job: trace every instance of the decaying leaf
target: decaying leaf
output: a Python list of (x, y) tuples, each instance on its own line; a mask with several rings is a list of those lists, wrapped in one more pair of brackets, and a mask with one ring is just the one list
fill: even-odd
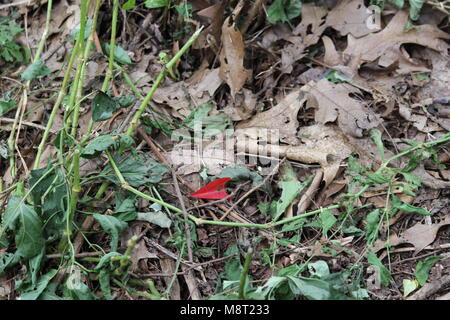
[(220, 53), (220, 62), (221, 62), (219, 75), (228, 85), (231, 91), (231, 95), (234, 99), (236, 93), (240, 91), (252, 72), (244, 67), (244, 53), (245, 47), (242, 34), (236, 27), (234, 23), (231, 23), (231, 17), (228, 17), (225, 21), (222, 27), (222, 49)]
[[(364, 4), (364, 0), (344, 0), (339, 2), (328, 14), (326, 20), (326, 24), (339, 31), (341, 35), (351, 34), (357, 38), (364, 36), (373, 32), (379, 31), (379, 27), (374, 23), (370, 24), (369, 20), (373, 14)], [(368, 28), (369, 24), (372, 28)]]
[(139, 271), (139, 261), (143, 259), (154, 259), (158, 258), (157, 254), (154, 252), (150, 251), (150, 250), (146, 245), (144, 240), (140, 240), (136, 245), (134, 248), (131, 258), (131, 271), (134, 272)]
[(219, 76), (219, 69), (209, 69), (205, 67), (194, 74), (192, 77), (185, 81), (181, 81), (173, 83), (165, 87), (159, 88), (154, 94), (153, 99), (156, 103), (167, 105), (173, 109), (172, 114), (177, 117), (183, 119), (189, 115), (195, 106), (209, 102), (213, 96), (215, 92), (223, 82)]
[(316, 105), (315, 120), (323, 124), (336, 121), (343, 132), (354, 137), (362, 137), (363, 133), (363, 129), (369, 129), (377, 127), (380, 121), (374, 113), (364, 105), (362, 101), (349, 96), (359, 93), (359, 90), (345, 83), (339, 83), (335, 84), (325, 79), (323, 79), (316, 83), (312, 82), (302, 88), (302, 91), (308, 92)]
[(273, 129), (279, 130), (279, 137), (280, 141), (288, 143), (292, 145), (298, 145), (298, 139), (296, 136), (296, 132), (299, 124), (297, 118), (297, 114), (300, 108), (303, 104), (305, 100), (299, 90), (295, 90), (288, 94), (288, 95), (275, 106), (268, 110), (257, 114), (250, 120), (245, 122), (242, 122), (237, 125), (237, 129), (259, 128), (263, 128), (268, 130)]
[(302, 9), (302, 16), (301, 23), (293, 30), (292, 34), (284, 38), (284, 39), (292, 43), (284, 48), (283, 47), (281, 60), (283, 73), (291, 73), (293, 69), (293, 64), (306, 55), (305, 49), (309, 46), (316, 44), (327, 26), (324, 21), (327, 11), (326, 9), (318, 6), (314, 6), (310, 4), (303, 4)]
[(450, 217), (446, 217), (445, 219), (438, 223), (432, 224), (430, 225), (419, 222), (399, 235), (394, 234), (390, 237), (388, 241), (377, 240), (374, 246), (374, 252), (381, 250), (385, 245), (387, 243), (392, 246), (396, 246), (401, 244), (406, 243), (412, 244), (415, 248), (414, 256), (434, 241), (439, 230), (442, 227), (450, 224)]
[(434, 25), (423, 25), (405, 31), (405, 26), (408, 19), (408, 13), (405, 11), (398, 11), (385, 28), (381, 31), (377, 33), (373, 33), (357, 39), (350, 34), (348, 36), (348, 45), (343, 54), (351, 59), (348, 65), (357, 70), (362, 63), (375, 61), (378, 58), (378, 65), (382, 67), (387, 67), (400, 60), (406, 63), (404, 53), (400, 50), (402, 45), (406, 43), (412, 43), (433, 49), (445, 54), (450, 47), (443, 39), (449, 39), (450, 35), (441, 30)]

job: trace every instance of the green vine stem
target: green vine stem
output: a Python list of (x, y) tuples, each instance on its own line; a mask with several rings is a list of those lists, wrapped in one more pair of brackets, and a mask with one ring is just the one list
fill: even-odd
[(67, 233), (69, 238), (71, 236), (73, 219), (75, 214), (80, 192), (81, 191), (80, 180), (79, 164), (80, 160), (80, 150), (76, 149), (73, 156), (73, 168), (74, 174), (72, 186), (72, 192), (70, 200), (70, 206), (68, 219), (67, 223), (68, 227)]
[[(84, 34), (80, 32), (78, 36), (72, 51), (62, 83), (55, 103), (50, 114), (47, 124), (45, 129), (40, 143), (38, 149), (33, 167), (35, 169), (39, 169), (40, 160), (42, 156), (44, 150), (52, 127), (54, 122), (55, 117), (57, 113), (65, 95), (66, 95), (67, 87), (71, 72), (72, 67), (79, 52), (80, 44), (84, 38)], [(80, 22), (87, 19), (87, 11), (86, 0), (82, 0), (82, 9), (80, 13)]]
[[(65, 123), (68, 129), (72, 121), (71, 113), (74, 111), (75, 100), (77, 95), (78, 90), (78, 86), (80, 86), (80, 79), (82, 72), (83, 66), (85, 62), (83, 53), (82, 57), (78, 59), (77, 65), (75, 73), (75, 76), (70, 89), (69, 102), (67, 107), (65, 111)], [(84, 52), (85, 48), (85, 32), (87, 21), (87, 15), (85, 19), (80, 20), (80, 27), (78, 37), (80, 40), (79, 44), (78, 44), (80, 51)], [(82, 1), (81, 6), (81, 11), (87, 12), (90, 4), (90, 0), (85, 0), (87, 1)], [(76, 105), (79, 106), (79, 104)]]
[(73, 114), (71, 134), (72, 137), (76, 138), (76, 132), (78, 124), (79, 116), (80, 103), (83, 92), (83, 82), (85, 74), (85, 70), (87, 62), (91, 49), (93, 41), (93, 36), (95, 32), (97, 23), (100, 6), (104, 0), (97, 0), (94, 11), (92, 23), (92, 31), (85, 48), (82, 60), (82, 65), (77, 85), (78, 87), (76, 99), (77, 103), (74, 109)]
[(111, 33), (109, 56), (109, 61), (107, 73), (104, 80), (101, 91), (106, 92), (106, 91), (108, 87), (109, 81), (112, 77), (113, 73), (114, 59), (115, 55), (114, 54), (115, 50), (116, 38), (117, 22), (119, 7), (119, 0), (113, 0), (112, 26)]
[(245, 287), (249, 269), (250, 268), (251, 260), (254, 251), (252, 247), (249, 247), (248, 251), (247, 252), (243, 268), (240, 278), (239, 286), (238, 297), (241, 300), (245, 299)]

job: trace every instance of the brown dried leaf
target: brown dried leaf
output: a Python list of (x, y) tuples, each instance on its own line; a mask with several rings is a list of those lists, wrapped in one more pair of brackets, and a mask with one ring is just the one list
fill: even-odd
[(155, 252), (151, 252), (147, 246), (146, 245), (144, 240), (140, 240), (136, 245), (134, 249), (131, 258), (131, 270), (132, 272), (136, 272), (140, 269), (138, 264), (140, 260), (145, 259), (154, 259), (158, 258), (158, 256)]
[(195, 106), (209, 102), (216, 91), (222, 83), (222, 81), (219, 76), (219, 69), (212, 69), (205, 68), (198, 71), (190, 78), (185, 81), (181, 81), (173, 83), (165, 87), (160, 88), (154, 93), (153, 100), (158, 103), (166, 105), (172, 108), (173, 110), (172, 114), (177, 117), (183, 119), (189, 115)]
[(380, 31), (376, 28), (369, 28), (367, 22), (372, 13), (364, 4), (364, 0), (342, 0), (330, 12), (327, 17), (326, 22), (327, 26), (330, 26), (339, 31), (341, 35), (351, 34), (357, 38), (364, 36), (373, 32)]
[(384, 248), (385, 243), (388, 243), (393, 246), (396, 246), (400, 244), (407, 243), (411, 244), (415, 247), (415, 251), (414, 255), (421, 251), (435, 240), (437, 233), (441, 227), (450, 224), (450, 217), (446, 217), (443, 221), (431, 225), (423, 224), (419, 222), (412, 227), (403, 232), (400, 236), (394, 235), (390, 236), (389, 241), (376, 240), (378, 241), (374, 244), (374, 253)]
[(405, 11), (398, 11), (397, 13), (383, 30), (377, 33), (370, 34), (356, 40), (350, 33), (348, 36), (348, 45), (343, 54), (351, 58), (349, 63), (356, 71), (363, 62), (372, 62), (379, 58), (378, 65), (384, 67), (388, 67), (404, 56), (400, 49), (403, 44), (408, 43), (413, 43), (439, 51), (445, 54), (450, 47), (446, 42), (440, 39), (449, 39), (450, 35), (443, 31), (434, 25), (424, 25), (405, 31), (405, 26), (408, 19), (408, 13)]
[(257, 99), (256, 95), (251, 92), (253, 91), (243, 88), (240, 93), (236, 94), (235, 100), (233, 105), (229, 105), (224, 108), (223, 111), (230, 116), (231, 120), (236, 121), (246, 120), (250, 118), (255, 110), (257, 103)]
[(239, 129), (254, 128), (277, 129), (279, 130), (279, 135), (280, 141), (293, 145), (297, 145), (299, 141), (296, 134), (299, 124), (297, 118), (297, 114), (300, 108), (303, 104), (305, 100), (302, 96), (300, 90), (295, 90), (290, 93), (282, 100), (278, 104), (267, 111), (259, 113), (252, 117), (252, 119), (238, 124), (236, 128)]
[(244, 66), (244, 55), (245, 47), (242, 35), (233, 22), (232, 24), (229, 16), (225, 21), (222, 27), (222, 49), (220, 53), (220, 76), (229, 86), (231, 91), (231, 95), (234, 99), (236, 93), (239, 92), (251, 74), (251, 71), (246, 69)]
[(369, 109), (364, 106), (363, 102), (350, 97), (350, 94), (359, 93), (359, 90), (347, 84), (341, 83), (336, 84), (332, 83), (325, 78), (315, 84), (312, 82), (304, 86), (301, 90), (310, 93), (310, 99), (313, 98), (316, 106), (315, 120), (324, 124), (330, 122), (338, 121), (339, 126), (343, 132), (355, 137), (362, 137), (363, 129), (370, 129), (376, 127), (380, 122), (377, 117)]
[(317, 43), (327, 26), (324, 21), (327, 11), (325, 8), (311, 5), (309, 4), (303, 4), (302, 11), (302, 18), (301, 22), (292, 32), (293, 36), (290, 35), (284, 39), (292, 43), (284, 48), (283, 48), (281, 57), (282, 67), (281, 69), (283, 73), (291, 73), (293, 69), (293, 64), (306, 55), (305, 50), (307, 47)]

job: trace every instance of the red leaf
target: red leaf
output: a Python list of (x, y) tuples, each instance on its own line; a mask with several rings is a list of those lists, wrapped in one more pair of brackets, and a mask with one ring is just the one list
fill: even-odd
[(226, 177), (224, 178), (220, 178), (213, 181), (209, 183), (192, 194), (189, 196), (192, 197), (202, 199), (222, 199), (228, 197), (229, 195), (224, 191), (225, 185), (232, 178)]

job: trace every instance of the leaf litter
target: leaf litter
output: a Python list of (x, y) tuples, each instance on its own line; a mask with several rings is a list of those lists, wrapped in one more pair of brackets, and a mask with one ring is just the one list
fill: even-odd
[[(116, 297), (138, 299), (237, 298), (248, 245), (255, 249), (248, 272), (252, 278), (242, 294), (248, 299), (401, 299), (435, 280), (448, 229), (448, 125), (446, 115), (449, 76), (448, 69), (449, 30), (432, 5), (412, 2), (402, 10), (388, 3), (378, 18), (362, 0), (345, 0), (322, 6), (296, 0), (267, 2), (192, 1), (192, 5), (168, 7), (169, 15), (159, 6), (124, 6), (114, 50), (116, 64), (110, 87), (100, 88), (108, 68), (111, 4), (99, 7), (106, 15), (93, 34), (95, 49), (89, 55), (81, 91), (74, 93), (81, 112), (76, 136), (69, 135), (73, 115), (63, 108), (50, 117), (80, 25), (80, 4), (76, 1), (59, 1), (53, 8), (47, 42), (41, 60), (11, 63), (0, 58), (0, 66), (6, 70), (0, 79), (1, 117), (11, 122), (0, 121), (2, 155), (0, 159), (0, 210), (3, 214), (0, 229), (0, 297), (10, 296), (12, 291), (28, 300), (60, 295), (66, 298)], [(78, 248), (72, 257), (99, 276), (83, 279), (85, 293), (67, 288), (72, 276), (67, 276), (60, 288), (50, 261), (56, 258), (71, 266), (65, 255), (62, 209), (75, 200), (74, 221), (86, 233), (73, 236)], [(130, 135), (131, 117), (163, 68), (160, 53), (174, 57), (199, 25), (207, 27), (159, 85), (141, 119), (139, 135)], [(17, 12), (14, 19), (28, 32), (13, 40), (37, 51), (46, 17), (39, 5), (0, 9), (1, 13)], [(48, 144), (33, 171), (34, 157), (43, 132), (26, 122), (44, 127), (52, 120), (51, 133), (59, 131), (59, 138)], [(21, 286), (5, 284), (13, 269), (30, 264)], [(74, 170), (66, 161), (80, 153), (81, 188), (74, 188)], [(137, 288), (125, 287), (122, 276), (129, 267), (131, 277), (148, 277)], [(410, 270), (423, 250), (432, 256), (417, 263), (416, 278), (406, 277), (402, 270)], [(187, 288), (177, 281), (156, 274), (182, 272)], [(139, 100), (125, 107), (119, 98), (132, 94)], [(403, 292), (384, 290), (394, 283), (403, 282)], [(20, 98), (25, 82), (30, 81), (25, 105)], [(91, 38), (92, 20), (87, 21), (86, 40)], [(200, 132), (200, 147), (191, 144), (194, 136)], [(97, 257), (96, 264), (82, 259), (83, 255)], [(81, 60), (69, 71), (72, 81)], [(90, 226), (83, 218), (87, 212), (93, 218)], [(230, 222), (236, 237), (223, 226)], [(24, 195), (35, 185), (31, 200)], [(107, 193), (95, 200), (97, 189)], [(20, 14), (28, 12), (28, 26)], [(390, 259), (382, 252), (390, 246)], [(69, 96), (61, 104), (67, 108)]]

